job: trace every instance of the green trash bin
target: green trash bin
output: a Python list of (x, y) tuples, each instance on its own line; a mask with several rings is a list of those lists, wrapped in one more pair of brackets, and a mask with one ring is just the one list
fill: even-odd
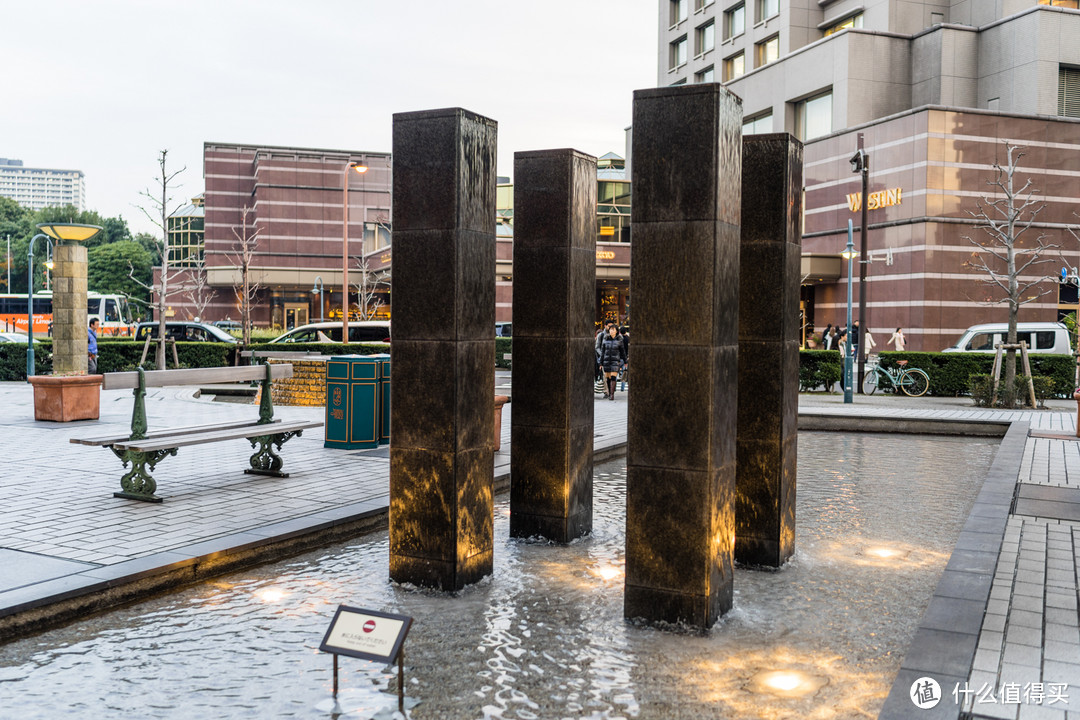
[(378, 447), (382, 421), (381, 402), (382, 390), (379, 383), (380, 361), (377, 356), (365, 355), (349, 355), (345, 356), (333, 356), (327, 361), (326, 382), (326, 415), (324, 447), (344, 449), (368, 449)]
[(377, 380), (378, 384), (379, 421), (378, 441), (380, 445), (390, 444), (390, 375), (391, 363), (389, 354), (377, 354), (369, 357), (375, 358), (378, 366)]

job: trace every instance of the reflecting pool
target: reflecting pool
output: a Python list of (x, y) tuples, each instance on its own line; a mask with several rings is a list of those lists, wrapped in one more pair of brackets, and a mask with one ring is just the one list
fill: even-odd
[[(386, 532), (188, 588), (0, 647), (0, 718), (329, 718), (332, 659), (317, 648), (339, 603), (409, 615), (416, 619), (404, 647), (410, 718), (871, 718), (876, 717), (996, 449), (996, 440), (803, 432), (800, 437), (796, 556), (780, 571), (736, 569), (735, 608), (708, 633), (662, 631), (623, 622), (622, 606), (625, 467), (621, 460), (596, 467), (594, 534), (567, 547), (509, 540), (507, 496), (496, 504), (495, 574), (452, 597), (389, 583)], [(340, 671), (342, 717), (390, 716), (396, 705), (396, 674), (382, 666), (342, 656)]]

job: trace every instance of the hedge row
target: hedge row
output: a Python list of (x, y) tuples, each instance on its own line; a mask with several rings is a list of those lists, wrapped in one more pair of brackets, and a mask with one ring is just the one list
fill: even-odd
[[(241, 346), (237, 344), (202, 342), (176, 342), (177, 356), (182, 367), (212, 367), (237, 365)], [(114, 372), (134, 369), (139, 363), (144, 343), (128, 340), (111, 340), (101, 339), (99, 343), (98, 372)], [(379, 343), (371, 344), (299, 343), (286, 345), (280, 344), (261, 343), (252, 345), (251, 349), (259, 351), (308, 352), (327, 355), (360, 354), (372, 354), (388, 352), (390, 347)], [(0, 347), (0, 381), (26, 380), (26, 345), (4, 342)], [(35, 344), (35, 375), (51, 374), (52, 339), (45, 339)], [(151, 344), (143, 368), (154, 369), (156, 346)], [(167, 348), (167, 366), (173, 366), (171, 349)]]
[[(971, 375), (986, 375), (991, 373), (995, 354), (966, 353), (882, 352), (879, 357), (883, 367), (893, 368), (899, 360), (908, 360), (908, 367), (922, 368), (930, 377), (929, 395), (954, 396), (968, 395), (970, 391), (969, 379)], [(1071, 355), (1030, 354), (1032, 375), (1053, 378), (1053, 396), (1071, 398), (1074, 389), (1075, 361)], [(1021, 359), (1017, 356), (1017, 375), (1024, 374)]]
[[(970, 394), (970, 376), (990, 374), (994, 358), (992, 354), (954, 353), (884, 352), (879, 355), (882, 366), (892, 369), (899, 360), (908, 360), (908, 366), (924, 369), (930, 377), (929, 395), (957, 396)], [(801, 391), (832, 388), (842, 377), (841, 355), (836, 351), (805, 350), (800, 352), (799, 382)], [(187, 367), (212, 367), (238, 364), (239, 345), (198, 342), (177, 342), (176, 347), (181, 365)], [(1052, 378), (1054, 396), (1071, 398), (1074, 388), (1075, 361), (1071, 355), (1031, 354), (1032, 375)], [(313, 343), (277, 344), (261, 343), (250, 346), (257, 351), (309, 352), (326, 355), (387, 353), (390, 347), (380, 343), (355, 344)], [(134, 369), (142, 353), (143, 343), (126, 340), (101, 340), (99, 344), (99, 372), (110, 372)], [(26, 376), (26, 347), (20, 344), (4, 343), (0, 345), (0, 381), (24, 380)], [(35, 346), (35, 374), (51, 373), (51, 340), (43, 340)], [(511, 368), (511, 361), (504, 356), (512, 352), (512, 338), (496, 338), (496, 367)], [(152, 368), (154, 348), (152, 346), (145, 367)], [(1018, 360), (1018, 375), (1023, 372)]]

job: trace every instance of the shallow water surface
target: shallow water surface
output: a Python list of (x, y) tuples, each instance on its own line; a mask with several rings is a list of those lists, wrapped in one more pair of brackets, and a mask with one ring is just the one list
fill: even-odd
[[(332, 659), (317, 648), (339, 603), (406, 614), (416, 618), (404, 649), (410, 718), (876, 718), (997, 446), (994, 440), (802, 432), (800, 436), (796, 556), (780, 571), (736, 569), (735, 606), (709, 633), (665, 631), (628, 624), (622, 618), (625, 467), (621, 460), (596, 467), (594, 533), (565, 547), (508, 540), (508, 497), (497, 502), (495, 571), (492, 576), (452, 597), (389, 583), (386, 533), (228, 576), (0, 647), (0, 718), (110, 718), (329, 717)], [(342, 656), (339, 666), (343, 717), (369, 717), (378, 708), (396, 708), (396, 675), (382, 666)]]

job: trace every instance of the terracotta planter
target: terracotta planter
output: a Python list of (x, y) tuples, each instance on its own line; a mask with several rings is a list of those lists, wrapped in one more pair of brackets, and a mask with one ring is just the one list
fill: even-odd
[(499, 453), (501, 446), (501, 426), (502, 410), (503, 406), (511, 400), (508, 396), (500, 395), (496, 395), (494, 409), (494, 451)]
[(102, 375), (80, 375), (78, 376), (32, 376), (28, 380), (34, 389), (35, 420), (43, 420), (61, 422), (99, 418)]

